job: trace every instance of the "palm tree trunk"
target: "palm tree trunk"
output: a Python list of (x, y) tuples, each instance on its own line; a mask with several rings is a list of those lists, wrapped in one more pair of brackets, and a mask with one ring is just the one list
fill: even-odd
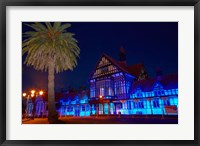
[(48, 119), (49, 123), (56, 123), (58, 120), (58, 113), (56, 111), (55, 104), (55, 100), (54, 85), (54, 63), (52, 60), (50, 63), (49, 61), (48, 76)]

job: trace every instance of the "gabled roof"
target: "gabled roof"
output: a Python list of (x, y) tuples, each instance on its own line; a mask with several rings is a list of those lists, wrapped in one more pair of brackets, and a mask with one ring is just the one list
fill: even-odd
[[(142, 69), (144, 68), (144, 65), (142, 64), (134, 64), (130, 66), (127, 66), (124, 62), (118, 61), (114, 59), (106, 54), (103, 54), (97, 63), (96, 68), (95, 66), (95, 70), (102, 57), (106, 57), (111, 63), (117, 67), (122, 71), (136, 77), (139, 77), (140, 74)], [(92, 76), (94, 72), (95, 71), (93, 71)]]
[(169, 74), (171, 75), (167, 75), (154, 78), (151, 78), (144, 80), (134, 82), (131, 90), (131, 93), (134, 93), (137, 88), (137, 87), (141, 87), (142, 91), (149, 92), (147, 91), (152, 91), (152, 89), (154, 85), (154, 83), (159, 82), (163, 85), (164, 89), (177, 89), (178, 87), (178, 74)]
[(142, 64), (134, 64), (130, 66), (127, 66), (124, 62), (118, 61), (105, 54), (103, 55), (108, 58), (112, 63), (124, 72), (125, 72), (134, 76), (137, 77), (140, 75), (141, 71), (144, 67), (145, 66), (141, 63)]
[(128, 66), (128, 69), (130, 73), (137, 77), (139, 77), (140, 74), (142, 69), (144, 69), (144, 65), (142, 63), (140, 64), (133, 64), (132, 66)]

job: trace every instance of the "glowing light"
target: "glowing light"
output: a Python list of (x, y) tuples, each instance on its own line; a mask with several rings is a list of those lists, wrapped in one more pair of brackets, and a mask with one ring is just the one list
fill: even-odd
[(31, 94), (34, 94), (35, 92), (35, 90), (31, 90)]
[(101, 94), (99, 97), (100, 98), (102, 98)]
[(22, 94), (24, 98), (27, 94), (25, 93), (24, 93)]
[(31, 97), (34, 97), (34, 94), (31, 94)]
[(40, 90), (39, 95), (43, 95), (44, 93), (45, 92), (41, 91)]

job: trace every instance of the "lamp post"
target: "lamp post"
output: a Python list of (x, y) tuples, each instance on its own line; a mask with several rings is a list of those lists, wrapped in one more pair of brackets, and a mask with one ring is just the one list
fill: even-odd
[(26, 98), (26, 93), (22, 93), (22, 117), (23, 119), (26, 113), (26, 105), (27, 107), (26, 101), (27, 103)]
[[(43, 117), (45, 109), (45, 102), (43, 100), (43, 104), (42, 113), (40, 110), (41, 117)], [(44, 91), (40, 90), (39, 93), (40, 97), (41, 95), (41, 98), (44, 93)]]
[[(35, 102), (37, 96), (40, 95), (42, 98), (45, 92), (42, 90), (37, 90), (33, 89), (28, 92), (30, 93), (24, 92), (22, 93), (22, 97), (26, 98), (26, 106), (25, 111), (26, 117), (28, 116), (29, 112), (30, 109), (30, 114), (32, 114), (32, 119), (34, 119), (36, 111), (36, 106), (37, 106)], [(29, 108), (30, 100), (29, 102), (30, 98), (32, 101), (32, 108), (31, 110), (31, 105)], [(46, 111), (45, 107), (45, 103), (44, 101), (43, 114), (44, 114), (45, 109)]]
[(26, 100), (27, 100), (26, 105), (26, 112), (25, 112), (26, 114), (26, 118), (28, 118), (28, 114), (29, 110), (28, 106), (29, 102), (29, 95), (27, 95)]

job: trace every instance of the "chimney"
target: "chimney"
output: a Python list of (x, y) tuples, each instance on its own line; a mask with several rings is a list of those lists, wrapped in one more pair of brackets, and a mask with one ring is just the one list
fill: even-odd
[(126, 62), (126, 53), (124, 48), (122, 47), (120, 47), (119, 51), (120, 51), (119, 55), (119, 59), (121, 63), (122, 63), (126, 66), (127, 65)]
[(156, 71), (156, 76), (157, 80), (159, 80), (160, 81), (163, 74), (162, 75), (162, 70), (159, 68), (157, 68)]

